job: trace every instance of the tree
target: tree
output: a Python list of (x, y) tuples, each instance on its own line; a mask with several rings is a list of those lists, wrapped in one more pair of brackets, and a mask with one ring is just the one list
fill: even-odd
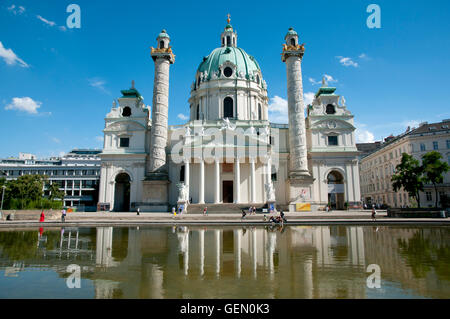
[(423, 178), (424, 182), (433, 184), (435, 192), (435, 207), (438, 208), (438, 195), (437, 184), (443, 183), (443, 174), (449, 171), (449, 166), (447, 163), (439, 160), (443, 158), (439, 152), (435, 151), (432, 151), (427, 153), (422, 156)]
[(46, 177), (41, 175), (23, 175), (16, 180), (12, 180), (7, 183), (7, 191), (10, 197), (19, 199), (22, 210), (26, 206), (26, 202), (31, 201), (36, 201), (41, 199), (43, 195), (43, 188)]
[(49, 192), (49, 199), (53, 201), (53, 200), (58, 199), (63, 199), (64, 195), (64, 192), (60, 190), (59, 186), (60, 185), (54, 182), (51, 184), (47, 184), (47, 188)]
[(419, 209), (420, 207), (420, 199), (419, 192), (423, 190), (423, 177), (422, 179), (423, 168), (418, 161), (411, 155), (406, 154), (408, 153), (403, 153), (402, 156), (401, 163), (396, 166), (396, 174), (393, 175), (391, 179), (394, 191), (398, 191), (402, 187), (408, 193), (410, 197), (414, 197), (417, 201)]

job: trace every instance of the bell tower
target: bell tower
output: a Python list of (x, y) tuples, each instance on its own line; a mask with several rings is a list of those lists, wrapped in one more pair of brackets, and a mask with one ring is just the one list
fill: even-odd
[(237, 34), (233, 29), (233, 28), (230, 23), (231, 19), (230, 18), (230, 14), (228, 14), (227, 17), (227, 24), (224, 30), (221, 35), (221, 46), (224, 47), (237, 47)]

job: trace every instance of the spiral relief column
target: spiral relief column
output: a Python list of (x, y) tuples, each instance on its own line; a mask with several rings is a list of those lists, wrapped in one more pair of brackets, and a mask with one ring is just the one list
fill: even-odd
[(146, 211), (168, 211), (168, 187), (169, 183), (168, 172), (166, 161), (166, 150), (168, 135), (168, 118), (169, 96), (169, 73), (170, 65), (174, 63), (175, 57), (170, 46), (170, 37), (163, 29), (157, 38), (157, 48), (151, 48), (151, 56), (155, 64), (152, 113), (152, 123), (150, 139), (150, 148), (146, 178), (143, 182), (143, 196), (141, 206)]
[[(307, 203), (311, 201), (311, 195), (313, 179), (308, 169), (306, 137), (306, 127), (304, 109), (301, 64), (304, 52), (304, 46), (298, 44), (298, 35), (291, 27), (285, 37), (286, 42), (283, 46), (282, 61), (286, 63), (288, 94), (289, 139), (290, 149), (289, 178), (289, 194), (291, 207), (290, 210), (299, 209), (297, 203)], [(311, 209), (310, 205), (305, 207)]]

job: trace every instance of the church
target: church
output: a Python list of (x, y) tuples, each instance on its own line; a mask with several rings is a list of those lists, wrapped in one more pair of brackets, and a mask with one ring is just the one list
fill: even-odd
[(324, 210), (328, 204), (333, 209), (360, 207), (359, 170), (353, 116), (347, 108), (344, 98), (335, 94), (336, 88), (328, 86), (324, 79), (311, 105), (304, 106), (301, 63), (305, 50), (304, 45), (299, 43), (299, 36), (293, 28), (289, 28), (282, 44), (281, 60), (286, 64), (289, 125), (269, 122), (269, 101), (266, 82), (256, 58), (238, 46), (238, 38), (228, 16), (227, 24), (220, 36), (219, 46), (201, 60), (190, 88), (189, 107), (190, 120), (183, 125), (168, 126), (170, 66), (176, 62), (168, 34), (164, 29), (157, 37), (156, 48), (151, 48), (151, 56), (155, 65), (152, 106), (146, 106), (133, 81), (131, 88), (121, 91), (121, 96), (105, 117), (104, 146), (101, 155), (101, 174), (98, 205), (112, 211), (169, 212), (174, 206), (188, 213), (201, 212), (205, 206), (212, 212), (235, 212), (244, 207), (273, 207), (278, 210), (291, 211), (309, 211)]

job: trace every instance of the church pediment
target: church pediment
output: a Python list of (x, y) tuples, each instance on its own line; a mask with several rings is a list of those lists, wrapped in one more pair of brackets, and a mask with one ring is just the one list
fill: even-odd
[(140, 123), (135, 121), (127, 120), (125, 121), (119, 121), (111, 123), (106, 127), (104, 131), (107, 132), (115, 132), (134, 131), (140, 131), (145, 130), (145, 126)]
[(328, 118), (330, 119), (326, 119), (320, 120), (316, 122), (312, 122), (310, 128), (308, 129), (315, 130), (355, 130), (356, 128), (350, 123), (346, 121), (338, 119), (334, 119)]

